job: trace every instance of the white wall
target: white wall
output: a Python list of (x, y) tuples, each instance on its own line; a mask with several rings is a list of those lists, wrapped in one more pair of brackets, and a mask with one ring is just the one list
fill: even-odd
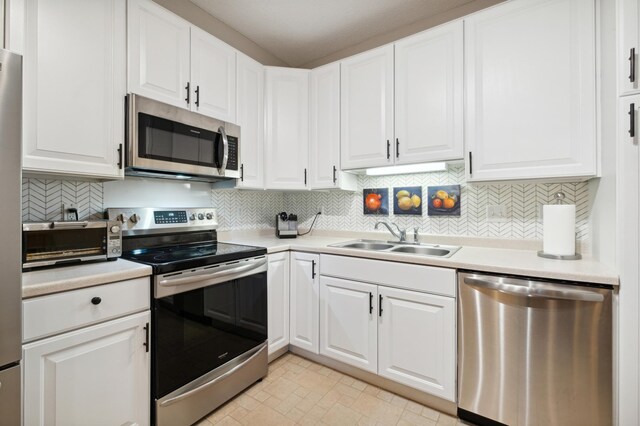
[(123, 181), (104, 182), (103, 187), (103, 200), (104, 208), (117, 207), (207, 207), (211, 205), (211, 185), (206, 183), (198, 183), (180, 182), (168, 180), (132, 178), (128, 177)]

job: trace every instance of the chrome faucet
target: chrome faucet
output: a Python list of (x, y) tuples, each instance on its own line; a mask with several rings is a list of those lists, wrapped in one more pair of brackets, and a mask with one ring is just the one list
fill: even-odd
[(406, 228), (405, 230), (401, 230), (397, 224), (393, 223), (390, 223), (393, 225), (397, 228), (398, 232), (396, 233), (387, 222), (380, 221), (375, 224), (374, 230), (375, 229), (377, 230), (380, 224), (384, 225), (394, 237), (398, 238), (400, 242), (405, 242), (406, 240)]
[(419, 227), (414, 227), (413, 234), (414, 242), (415, 244), (419, 244)]

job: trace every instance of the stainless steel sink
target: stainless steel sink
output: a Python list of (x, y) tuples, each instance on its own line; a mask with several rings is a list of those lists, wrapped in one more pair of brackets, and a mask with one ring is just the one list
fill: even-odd
[(334, 247), (354, 249), (378, 251), (383, 252), (401, 254), (409, 254), (434, 257), (449, 257), (459, 250), (460, 246), (447, 246), (424, 244), (403, 243), (390, 241), (364, 240), (356, 240), (330, 245), (330, 247)]
[(370, 250), (383, 250), (392, 248), (395, 245), (385, 243), (371, 242), (354, 242), (339, 246), (345, 248), (350, 248)]
[(421, 246), (402, 245), (404, 246), (397, 246), (390, 250), (392, 252), (398, 252), (405, 253), (418, 254), (430, 256), (440, 256), (438, 257), (447, 256), (451, 251), (447, 249)]

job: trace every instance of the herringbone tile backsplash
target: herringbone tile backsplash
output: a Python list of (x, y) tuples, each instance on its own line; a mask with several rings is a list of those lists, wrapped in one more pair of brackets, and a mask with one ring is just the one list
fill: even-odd
[[(217, 190), (211, 190), (211, 205), (219, 211), (220, 230), (265, 229), (274, 227), (274, 215), (282, 210), (298, 214), (304, 228), (309, 226), (317, 209), (324, 206), (326, 212), (319, 217), (315, 225), (317, 229), (334, 230), (371, 231), (380, 216), (364, 216), (362, 204), (362, 188), (389, 188), (391, 197), (393, 186), (422, 186), (424, 198), (427, 193), (427, 186), (455, 184), (461, 184), (461, 217), (428, 217), (424, 207), (422, 216), (394, 216), (392, 211), (388, 218), (404, 228), (419, 227), (421, 233), (448, 235), (491, 237), (518, 239), (542, 239), (542, 222), (539, 212), (540, 205), (551, 203), (555, 193), (561, 191), (565, 193), (567, 202), (576, 204), (576, 229), (578, 241), (589, 240), (589, 216), (590, 196), (586, 182), (555, 184), (514, 184), (472, 185), (466, 183), (463, 165), (453, 165), (443, 172), (378, 177), (362, 176), (358, 177), (358, 192), (296, 192)], [(58, 220), (62, 218), (61, 203), (74, 203), (78, 205), (80, 218), (101, 217), (103, 209), (103, 184), (78, 181), (25, 178), (23, 182), (23, 195), (22, 208), (24, 221), (47, 220)], [(508, 211), (508, 220), (500, 223), (491, 223), (486, 220), (486, 205), (505, 205)], [(161, 197), (156, 205), (164, 205)]]
[(22, 178), (22, 221), (46, 221), (61, 220), (63, 216), (62, 211), (62, 204), (77, 204), (79, 219), (103, 218), (103, 188), (102, 183), (81, 181), (63, 180), (54, 180), (30, 178)]
[[(307, 228), (318, 208), (324, 206), (326, 212), (318, 218), (315, 227), (319, 229), (334, 230), (372, 231), (377, 220), (391, 220), (403, 228), (419, 227), (420, 233), (519, 239), (542, 239), (542, 221), (539, 211), (540, 205), (552, 203), (554, 194), (562, 190), (566, 196), (565, 202), (576, 204), (576, 230), (578, 240), (587, 240), (589, 236), (589, 214), (590, 198), (587, 182), (555, 184), (509, 184), (471, 185), (466, 183), (463, 165), (450, 165), (447, 171), (417, 174), (373, 177), (369, 176), (358, 176), (358, 193), (334, 192), (308, 192), (284, 193), (284, 204), (288, 212), (298, 213), (303, 220), (302, 227)], [(362, 188), (388, 188), (391, 199), (393, 187), (408, 186), (421, 186), (425, 199), (428, 186), (461, 184), (461, 217), (428, 217), (425, 205), (422, 216), (393, 216), (391, 205), (389, 217), (363, 215)], [(508, 218), (505, 222), (489, 223), (486, 217), (486, 205), (505, 205), (508, 211)]]

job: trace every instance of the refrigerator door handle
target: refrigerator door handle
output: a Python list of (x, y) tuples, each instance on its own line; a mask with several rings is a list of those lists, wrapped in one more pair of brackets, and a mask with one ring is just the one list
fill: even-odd
[(601, 294), (593, 291), (586, 290), (566, 289), (559, 285), (557, 289), (541, 288), (531, 281), (529, 286), (499, 278), (501, 279), (482, 278), (471, 276), (464, 277), (464, 283), (471, 286), (497, 291), (506, 294), (523, 297), (534, 298), (554, 299), (578, 301), (591, 302), (603, 302), (605, 297)]

